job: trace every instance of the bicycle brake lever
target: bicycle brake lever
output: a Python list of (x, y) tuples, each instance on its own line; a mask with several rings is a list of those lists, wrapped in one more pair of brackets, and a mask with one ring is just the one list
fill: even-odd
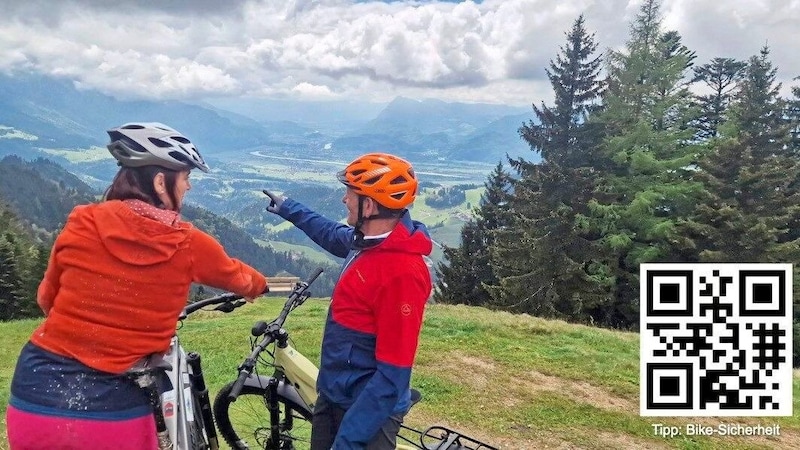
[(214, 308), (215, 310), (220, 311), (227, 313), (233, 311), (234, 308), (235, 310), (235, 306), (231, 303), (223, 303)]
[(216, 310), (221, 311), (226, 313), (230, 312), (239, 307), (245, 304), (246, 302), (242, 300), (238, 300), (236, 301), (223, 303), (214, 308)]

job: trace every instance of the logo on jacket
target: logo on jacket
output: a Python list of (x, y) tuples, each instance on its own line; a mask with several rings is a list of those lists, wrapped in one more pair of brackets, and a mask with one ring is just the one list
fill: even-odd
[(412, 310), (411, 305), (406, 303), (401, 306), (401, 314), (404, 316), (408, 316), (411, 314)]

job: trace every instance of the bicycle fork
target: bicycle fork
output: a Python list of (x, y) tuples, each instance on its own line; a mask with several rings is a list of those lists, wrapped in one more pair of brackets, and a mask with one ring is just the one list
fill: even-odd
[(209, 445), (210, 450), (217, 450), (219, 446), (216, 431), (214, 424), (210, 401), (201, 366), (201, 358), (199, 354), (194, 352), (189, 352), (186, 357), (187, 364), (191, 369), (189, 376), (190, 381), (193, 389), (197, 394), (198, 401)]
[(277, 399), (278, 398), (277, 394), (278, 380), (274, 376), (269, 379), (267, 392), (268, 392), (267, 406), (270, 416), (270, 441), (274, 444), (276, 449), (280, 447), (281, 441), (280, 434), (281, 430), (280, 413), (279, 407)]
[(278, 390), (280, 382), (278, 377), (273, 376), (268, 379), (267, 390), (266, 406), (270, 416), (270, 437), (268, 442), (272, 444), (266, 447), (272, 449), (295, 449), (290, 439), (284, 443), (283, 439), (285, 438), (282, 433), (293, 428), (293, 419), (292, 412), (288, 405), (285, 405), (283, 421), (280, 417), (281, 412), (280, 407)]

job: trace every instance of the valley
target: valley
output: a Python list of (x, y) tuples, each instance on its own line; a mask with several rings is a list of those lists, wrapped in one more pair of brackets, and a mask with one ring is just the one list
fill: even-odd
[[(215, 152), (206, 159), (212, 168), (210, 173), (192, 172), (192, 189), (187, 198), (187, 203), (199, 206), (231, 221), (245, 230), (260, 244), (281, 252), (290, 252), (313, 261), (339, 263), (287, 222), (264, 210), (267, 204), (262, 189), (269, 189), (293, 198), (331, 218), (344, 221), (344, 207), (341, 203), (343, 189), (334, 174), (346, 166), (350, 157), (338, 157), (334, 150), (314, 149), (312, 143), (307, 143), (309, 150), (304, 152), (278, 147)], [(421, 185), (417, 200), (412, 208), (412, 217), (426, 224), (435, 243), (429, 262), (432, 267), (443, 259), (441, 245), (455, 246), (459, 243), (461, 227), (473, 216), (473, 208), (479, 205), (484, 181), (496, 164), (470, 161), (447, 161), (432, 157), (424, 157), (417, 161), (412, 159)], [(92, 147), (85, 149), (41, 149), (47, 156), (61, 159), (66, 168), (87, 183), (101, 191), (107, 186), (116, 170), (114, 161), (103, 147)], [(456, 204), (435, 207), (426, 203), (426, 199), (441, 187), (464, 190), (464, 200)]]
[(429, 99), (417, 100), (399, 97), (384, 105), (362, 103), (345, 105), (334, 102), (276, 103), (254, 98), (231, 101), (164, 102), (118, 99), (98, 92), (81, 90), (65, 80), (32, 74), (0, 75), (0, 157), (13, 154), (28, 161), (43, 157), (61, 166), (100, 193), (108, 186), (117, 168), (106, 148), (106, 130), (131, 121), (163, 122), (192, 138), (213, 170), (209, 173), (194, 172), (187, 203), (207, 210), (241, 228), (258, 243), (279, 252), (290, 252), (293, 259), (337, 263), (294, 227), (265, 210), (264, 188), (292, 197), (329, 218), (344, 220), (343, 189), (334, 174), (358, 155), (380, 150), (401, 156), (413, 164), (421, 184), (411, 217), (426, 224), (436, 244), (428, 264), (434, 267), (442, 258), (442, 245), (458, 246), (462, 225), (471, 218), (480, 201), (487, 176), (506, 155), (538, 160), (518, 134), (519, 127), (533, 116), (528, 108), (482, 104), (452, 103)]
[[(217, 153), (210, 162), (214, 170), (209, 174), (193, 174), (194, 187), (190, 196), (193, 202), (227, 218), (244, 228), (263, 244), (280, 251), (292, 251), (312, 259), (331, 258), (289, 224), (264, 211), (267, 203), (261, 189), (273, 190), (303, 203), (329, 217), (344, 220), (344, 207), (341, 203), (343, 188), (334, 175), (350, 161), (330, 154), (327, 158), (284, 155), (269, 149), (242, 152)], [(433, 264), (442, 259), (441, 245), (455, 246), (459, 242), (461, 226), (473, 216), (472, 209), (479, 204), (484, 181), (495, 165), (468, 161), (440, 161), (431, 159), (418, 163), (412, 160), (422, 187), (412, 210), (412, 217), (426, 224), (436, 244), (431, 259)], [(426, 197), (438, 188), (466, 186), (463, 202), (445, 207), (433, 207), (425, 203)]]

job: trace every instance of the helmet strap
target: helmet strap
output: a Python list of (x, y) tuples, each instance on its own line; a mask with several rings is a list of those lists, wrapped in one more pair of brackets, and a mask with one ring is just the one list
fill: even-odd
[(364, 217), (363, 204), (367, 197), (359, 194), (358, 199), (357, 221), (355, 227), (356, 229), (360, 229), (360, 228), (366, 221), (376, 219), (387, 218), (391, 218), (395, 217), (390, 210), (389, 212), (381, 209), (376, 213), (369, 216)]
[(360, 229), (366, 219), (363, 216), (363, 208), (364, 196), (358, 194), (357, 215), (357, 220), (355, 226), (356, 231), (360, 231)]
[(358, 218), (354, 227), (355, 231), (355, 235), (354, 238), (356, 245), (364, 244), (365, 236), (362, 227), (366, 221), (377, 219), (395, 219), (399, 217), (398, 212), (379, 208), (378, 212), (364, 218), (364, 207), (363, 207), (366, 196), (362, 195), (358, 195), (358, 199), (357, 216)]
[(358, 194), (357, 219), (356, 223), (354, 227), (354, 240), (356, 245), (359, 245), (364, 242), (364, 234), (361, 228), (367, 219), (363, 217), (363, 208), (364, 196)]

